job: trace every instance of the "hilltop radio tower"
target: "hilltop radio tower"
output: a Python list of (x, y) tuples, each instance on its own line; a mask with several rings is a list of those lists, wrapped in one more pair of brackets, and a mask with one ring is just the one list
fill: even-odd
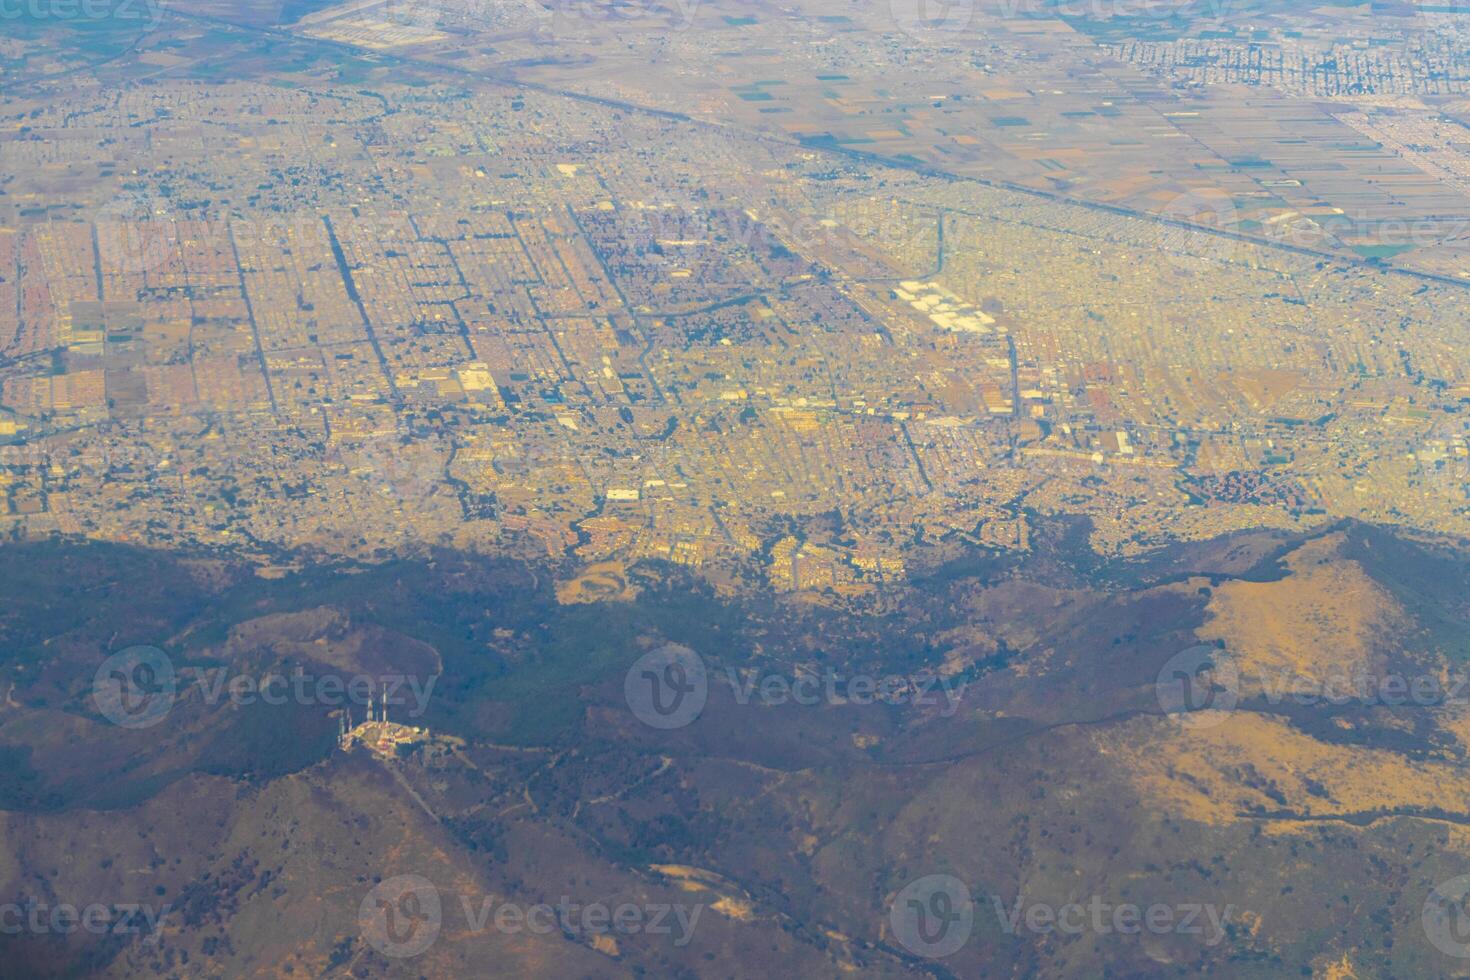
[(376, 699), (370, 689), (366, 710), (366, 718), (361, 724), (353, 725), (350, 706), (344, 709), (339, 720), (339, 744), (342, 750), (349, 750), (358, 745), (364, 746), (380, 756), (391, 757), (399, 746), (423, 741), (431, 737), (428, 729), (390, 722), (388, 715), (388, 705), (386, 685), (377, 692)]

